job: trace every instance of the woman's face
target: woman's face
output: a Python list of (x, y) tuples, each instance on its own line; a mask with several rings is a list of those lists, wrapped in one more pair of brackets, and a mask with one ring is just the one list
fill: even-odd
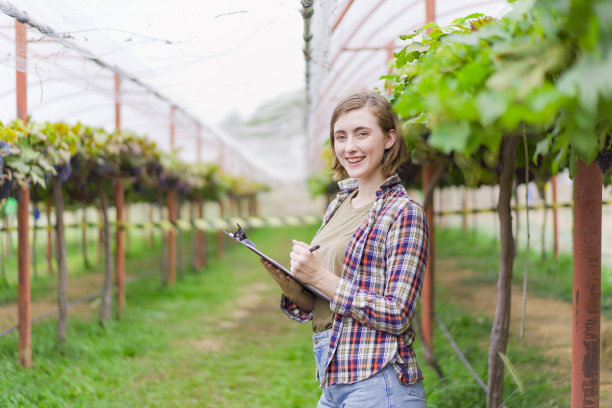
[(334, 151), (338, 161), (346, 171), (350, 177), (360, 179), (360, 181), (377, 180), (384, 178), (382, 171), (382, 162), (384, 151), (392, 146), (395, 141), (395, 131), (391, 130), (388, 135), (381, 129), (376, 118), (369, 107), (366, 107), (350, 111), (340, 116), (334, 125)]

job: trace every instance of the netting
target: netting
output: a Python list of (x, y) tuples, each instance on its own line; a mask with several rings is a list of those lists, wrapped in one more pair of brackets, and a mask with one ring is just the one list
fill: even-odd
[[(311, 142), (308, 154), (310, 171), (321, 167), (321, 146), (328, 137), (328, 123), (334, 106), (343, 97), (353, 92), (384, 87), (379, 77), (388, 73), (388, 65), (394, 51), (398, 51), (406, 45), (398, 36), (409, 33), (426, 23), (425, 0), (392, 0), (362, 1), (342, 0), (316, 5), (313, 20), (313, 53), (318, 53), (313, 59), (312, 68), (311, 95), (312, 105), (308, 120), (309, 126), (308, 135)], [(455, 19), (476, 12), (495, 17), (500, 17), (511, 9), (506, 0), (473, 1), (458, 3), (450, 0), (436, 1), (435, 20), (440, 25), (446, 25)]]
[[(164, 150), (170, 149), (172, 141), (185, 161), (219, 162), (229, 174), (242, 174), (258, 180), (273, 182), (283, 173), (269, 166), (270, 161), (287, 165), (289, 160), (268, 160), (268, 154), (253, 155), (252, 146), (258, 142), (255, 137), (248, 141), (232, 139), (230, 135), (217, 127), (228, 104), (239, 109), (252, 98), (253, 91), (258, 92), (248, 78), (248, 61), (265, 62), (266, 53), (275, 51), (265, 41), (255, 48), (248, 42), (281, 20), (280, 9), (261, 7), (244, 10), (239, 2), (200, 5), (193, 2), (132, 1), (128, 2), (90, 0), (46, 1), (21, 0), (13, 2), (0, 1), (0, 45), (3, 51), (0, 57), (0, 120), (7, 123), (15, 118), (15, 69), (27, 72), (28, 115), (36, 122), (81, 122), (87, 125), (113, 130), (115, 126), (115, 101), (121, 101), (121, 127), (152, 139)], [(27, 23), (27, 58), (19, 61), (15, 55), (15, 18)], [(235, 67), (230, 70), (206, 62), (226, 58)], [(271, 72), (281, 82), (293, 82), (294, 78)], [(115, 93), (115, 73), (120, 76), (120, 94)], [(299, 55), (300, 42), (296, 41), (295, 52)], [(295, 20), (299, 22), (300, 17), (295, 6)], [(294, 88), (300, 88), (300, 82), (293, 84)], [(278, 89), (288, 89), (286, 83)]]

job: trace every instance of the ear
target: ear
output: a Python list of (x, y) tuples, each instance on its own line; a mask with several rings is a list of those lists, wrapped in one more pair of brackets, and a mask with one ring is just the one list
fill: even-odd
[(385, 149), (389, 149), (390, 148), (395, 144), (396, 140), (396, 133), (395, 129), (391, 129), (388, 134), (385, 144)]

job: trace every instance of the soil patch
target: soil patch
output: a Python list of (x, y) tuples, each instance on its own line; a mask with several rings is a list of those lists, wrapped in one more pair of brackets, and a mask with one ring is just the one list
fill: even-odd
[[(526, 304), (526, 312), (524, 340), (529, 344), (541, 346), (547, 355), (559, 361), (559, 373), (564, 377), (563, 384), (567, 385), (571, 384), (571, 350), (572, 332), (571, 328), (572, 314), (572, 305), (566, 302), (549, 298), (540, 297), (528, 292)], [(457, 261), (452, 259), (437, 259), (436, 280), (445, 286), (452, 287), (453, 291), (449, 294), (450, 300), (459, 304), (469, 310), (492, 317), (497, 304), (497, 290), (494, 284), (474, 283), (473, 278), (478, 276), (473, 270), (459, 268)], [(601, 321), (600, 394), (600, 406), (612, 407), (612, 323), (602, 316)], [(515, 285), (512, 292), (511, 324), (510, 328), (512, 335), (518, 336), (520, 331), (522, 307), (522, 288)]]

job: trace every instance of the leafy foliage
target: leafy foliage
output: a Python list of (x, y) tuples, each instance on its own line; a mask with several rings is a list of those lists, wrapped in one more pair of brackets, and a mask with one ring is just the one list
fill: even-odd
[(612, 48), (610, 24), (606, 24), (612, 14), (610, 2), (597, 1), (586, 4), (562, 0), (518, 1), (513, 11), (506, 17), (496, 20), (476, 14), (457, 20), (449, 28), (429, 24), (402, 39), (410, 41), (395, 57), (393, 74), (385, 76), (387, 89), (392, 92), (392, 103), (407, 125), (406, 142), (416, 160), (424, 157), (453, 158), (455, 165), (462, 169), (467, 184), (492, 181), (495, 175), (501, 141), (506, 136), (528, 135), (531, 160), (553, 174), (566, 167), (573, 170), (577, 159), (591, 163), (599, 153), (610, 148), (609, 132), (612, 97), (609, 75), (601, 75), (611, 70)]
[(267, 187), (243, 178), (231, 180), (221, 175), (217, 166), (185, 164), (172, 154), (161, 152), (154, 143), (146, 138), (127, 131), (108, 132), (80, 124), (70, 125), (65, 123), (25, 124), (19, 120), (5, 126), (0, 122), (0, 189), (1, 199), (14, 193), (13, 185), (33, 184), (35, 201), (50, 193), (47, 189), (50, 182), (61, 182), (71, 202), (90, 204), (98, 197), (99, 184), (103, 184), (110, 194), (110, 182), (119, 179), (131, 185), (127, 197), (134, 201), (158, 201), (159, 195), (171, 188), (176, 188), (181, 196), (194, 198), (201, 193), (206, 199), (219, 200), (232, 188), (239, 194), (260, 192)]

